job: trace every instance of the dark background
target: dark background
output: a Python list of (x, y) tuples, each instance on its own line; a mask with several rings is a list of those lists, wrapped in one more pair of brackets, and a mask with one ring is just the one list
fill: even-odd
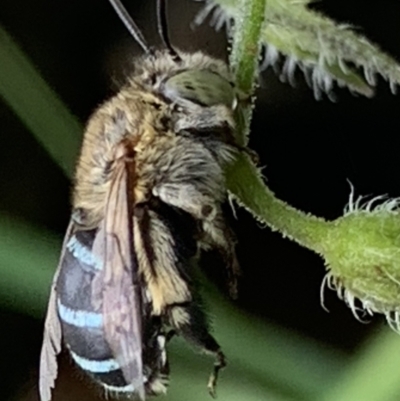
[[(299, 72), (296, 89), (281, 83), (272, 71), (268, 70), (262, 74), (254, 118), (250, 146), (258, 152), (270, 187), (278, 196), (297, 208), (331, 220), (340, 216), (349, 196), (350, 189), (347, 179), (355, 186), (357, 194), (388, 194), (392, 197), (400, 196), (399, 171), (399, 98), (391, 94), (387, 84), (379, 80), (376, 96), (371, 100), (353, 96), (345, 90), (335, 88), (337, 103), (330, 102), (327, 97), (317, 103)], [(0, 23), (14, 38), (29, 56), (45, 78), (79, 120), (83, 123), (99, 103), (113, 93), (132, 59), (140, 50), (129, 36), (106, 0), (0, 0)], [(238, 220), (233, 223), (239, 240), (238, 253), (244, 273), (241, 282), (239, 306), (248, 311), (310, 337), (353, 353), (381, 319), (376, 316), (372, 324), (362, 325), (353, 318), (349, 309), (331, 292), (326, 293), (327, 314), (320, 306), (319, 291), (324, 272), (323, 262), (319, 257), (259, 225), (246, 212), (238, 210)], [(62, 236), (68, 221), (70, 182), (9, 108), (0, 100), (1, 143), (0, 148), (0, 211), (13, 214)], [(43, 322), (0, 309), (0, 374), (3, 399), (18, 390), (37, 365)], [(396, 1), (326, 0), (313, 6), (337, 20), (355, 25), (369, 38), (400, 60), (400, 4)], [(201, 49), (224, 58), (226, 45), (224, 32), (217, 33), (206, 24), (193, 30), (188, 27), (202, 4), (186, 0), (170, 0), (170, 29), (174, 45), (188, 51)], [(159, 43), (155, 28), (153, 1), (125, 1), (125, 3), (151, 43)]]

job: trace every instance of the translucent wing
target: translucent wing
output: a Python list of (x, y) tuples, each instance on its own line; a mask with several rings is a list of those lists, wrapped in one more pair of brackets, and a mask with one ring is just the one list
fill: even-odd
[(45, 323), (43, 341), (40, 358), (39, 385), (40, 401), (51, 401), (51, 389), (54, 387), (58, 372), (57, 357), (61, 350), (62, 333), (61, 328), (61, 324), (57, 313), (56, 300), (56, 284), (60, 270), (65, 251), (65, 246), (71, 235), (73, 228), (72, 220), (69, 224), (63, 243), (62, 251), (59, 264), (55, 273), (52, 283), (50, 296)]
[(133, 390), (144, 400), (144, 391), (142, 357), (142, 319), (141, 292), (138, 277), (137, 261), (134, 250), (133, 225), (133, 161), (126, 157), (122, 157), (116, 161), (113, 179), (111, 183), (106, 206), (105, 217), (100, 226), (93, 245), (93, 253), (104, 262), (102, 274), (98, 276), (93, 284), (92, 294), (94, 303), (101, 302), (104, 322), (105, 335), (114, 357), (119, 364), (127, 383), (133, 385)]

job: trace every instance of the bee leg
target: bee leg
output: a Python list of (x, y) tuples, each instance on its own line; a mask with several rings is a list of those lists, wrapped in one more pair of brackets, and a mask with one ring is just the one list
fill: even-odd
[(220, 370), (226, 366), (226, 363), (225, 356), (221, 350), (219, 350), (216, 355), (216, 361), (214, 364), (214, 369), (209, 379), (208, 384), (207, 386), (210, 394), (213, 398), (216, 398), (216, 389), (219, 373)]
[(168, 342), (177, 334), (175, 330), (171, 329), (173, 330), (169, 330), (166, 334), (166, 343), (170, 343)]
[(241, 272), (239, 264), (236, 257), (235, 248), (235, 236), (230, 228), (225, 222), (222, 210), (216, 203), (212, 196), (207, 196), (203, 194), (195, 187), (191, 184), (164, 183), (153, 187), (153, 195), (157, 197), (167, 204), (172, 205), (189, 213), (195, 218), (201, 222), (204, 234), (201, 245), (204, 250), (217, 249), (223, 258), (227, 268), (228, 276), (229, 290), (232, 298), (237, 298), (237, 282)]
[(152, 191), (153, 195), (159, 198), (164, 202), (170, 205), (172, 205), (185, 211), (190, 214), (195, 218), (201, 220), (205, 219), (212, 220), (218, 211), (218, 209), (215, 201), (215, 197), (210, 194), (206, 195), (204, 194), (192, 184), (186, 183), (164, 183), (155, 186)]
[(187, 302), (189, 303), (171, 305), (168, 312), (169, 318), (169, 322), (174, 328), (177, 334), (182, 336), (189, 342), (198, 347), (203, 351), (208, 354), (214, 355), (216, 359), (213, 370), (209, 378), (207, 387), (211, 396), (214, 398), (216, 397), (216, 388), (220, 370), (226, 366), (226, 360), (225, 356), (216, 340), (209, 332), (208, 326), (205, 315), (201, 308), (196, 304), (192, 302)]
[(227, 269), (229, 289), (230, 294), (233, 299), (237, 299), (237, 294), (238, 280), (241, 274), (241, 270), (236, 256), (235, 245), (236, 240), (233, 232), (230, 227), (226, 223), (222, 211), (219, 211), (216, 216), (212, 221), (203, 220), (202, 225), (203, 225), (204, 237), (202, 240), (201, 245), (203, 249), (216, 249), (221, 254)]

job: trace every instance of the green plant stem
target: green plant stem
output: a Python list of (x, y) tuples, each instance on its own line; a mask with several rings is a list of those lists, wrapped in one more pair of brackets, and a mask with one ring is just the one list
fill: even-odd
[(323, 245), (331, 230), (332, 223), (303, 212), (292, 207), (276, 197), (273, 193), (265, 184), (260, 173), (246, 154), (241, 154), (232, 165), (228, 166), (227, 177), (227, 186), (238, 202), (247, 209), (259, 220), (266, 224), (273, 230), (279, 231), (282, 235), (295, 241), (301, 245), (321, 254), (323, 250)]
[(255, 80), (258, 75), (258, 59), (262, 45), (261, 36), (265, 16), (266, 0), (240, 0), (240, 17), (236, 19), (235, 24), (230, 62), (234, 75), (236, 86), (239, 92), (243, 94), (246, 99), (242, 108), (243, 110), (244, 124), (241, 128), (241, 141), (244, 145), (250, 130), (250, 125), (252, 114), (252, 104), (251, 99), (253, 95), (255, 84)]
[(43, 79), (37, 70), (5, 30), (0, 25), (0, 94), (25, 125), (34, 135), (68, 176), (71, 176), (74, 167), (82, 130), (76, 119), (68, 110), (56, 94)]
[[(263, 181), (259, 172), (251, 162), (248, 156), (241, 154), (227, 170), (227, 185), (229, 190), (240, 204), (250, 211), (254, 216), (274, 230), (278, 230), (284, 237), (288, 237), (302, 245), (321, 254), (323, 241), (329, 233), (330, 224), (323, 220), (295, 209), (284, 202), (276, 198)], [(266, 13), (266, 0), (240, 0), (239, 11), (235, 23), (231, 55), (230, 60), (235, 79), (235, 84), (239, 92), (250, 98), (253, 94), (256, 80), (258, 76), (258, 63), (264, 20)], [(237, 115), (237, 124), (239, 128), (239, 142), (246, 145), (252, 114), (251, 102), (247, 102), (240, 108), (244, 110)]]
[(255, 80), (255, 78), (258, 74), (258, 57), (260, 52), (261, 44), (260, 40), (265, 13), (266, 0), (241, 0), (240, 5), (241, 15), (235, 23), (231, 55), (230, 60), (231, 66), (234, 72), (235, 80), (238, 89), (246, 94), (252, 94)]

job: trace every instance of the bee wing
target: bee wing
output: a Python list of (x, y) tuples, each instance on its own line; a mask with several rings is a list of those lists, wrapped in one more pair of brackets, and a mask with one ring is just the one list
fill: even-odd
[(63, 243), (61, 257), (52, 282), (49, 302), (45, 322), (42, 348), (41, 350), (39, 376), (39, 385), (40, 401), (50, 401), (51, 397), (51, 389), (54, 388), (55, 381), (58, 373), (57, 356), (61, 350), (61, 343), (62, 337), (61, 324), (58, 316), (56, 304), (56, 284), (61, 267), (62, 261), (64, 257), (66, 244), (70, 237), (73, 229), (72, 220), (69, 224)]
[(116, 165), (115, 176), (111, 183), (106, 208), (105, 217), (100, 226), (93, 245), (93, 253), (104, 261), (101, 275), (97, 278), (93, 286), (92, 298), (94, 302), (101, 302), (104, 322), (105, 336), (114, 356), (118, 362), (128, 384), (132, 384), (136, 393), (144, 400), (144, 394), (142, 352), (142, 316), (141, 291), (138, 276), (138, 266), (134, 250), (133, 225), (133, 161), (119, 160)]

